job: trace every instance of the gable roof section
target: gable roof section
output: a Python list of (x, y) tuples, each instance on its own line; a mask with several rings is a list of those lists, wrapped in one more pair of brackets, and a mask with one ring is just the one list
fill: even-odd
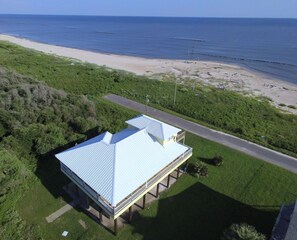
[(152, 118), (145, 115), (140, 115), (130, 120), (126, 121), (127, 124), (134, 127), (139, 129), (143, 129), (146, 128), (148, 132), (149, 133), (154, 136), (162, 140), (167, 140), (182, 130), (165, 123)]
[(136, 130), (125, 129), (113, 135), (107, 132), (80, 144), (70, 149), (56, 155), (58, 159), (80, 178), (105, 199), (113, 206), (115, 206), (126, 197), (138, 188), (174, 160), (186, 151), (188, 147), (175, 142), (162, 146), (153, 136), (149, 135), (146, 129)]

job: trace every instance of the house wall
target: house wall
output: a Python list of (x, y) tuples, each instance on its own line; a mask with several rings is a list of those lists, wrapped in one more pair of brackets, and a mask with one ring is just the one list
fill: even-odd
[(107, 203), (103, 203), (99, 201), (99, 198), (101, 198), (101, 196), (87, 184), (85, 183), (74, 173), (66, 166), (61, 162), (60, 163), (60, 168), (63, 173), (78, 187), (79, 187), (81, 191), (82, 191), (87, 195), (100, 207), (105, 211), (108, 215), (113, 216), (113, 209), (110, 207), (109, 207)]
[(173, 137), (168, 140), (163, 140), (159, 138), (156, 137), (156, 138), (160, 144), (162, 144), (164, 146), (169, 143), (172, 142), (176, 142), (176, 135), (173, 135), (175, 136), (171, 136)]

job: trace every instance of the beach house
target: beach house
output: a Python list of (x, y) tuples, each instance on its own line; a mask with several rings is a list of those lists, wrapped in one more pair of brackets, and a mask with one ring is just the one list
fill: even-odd
[(61, 170), (85, 195), (88, 203), (91, 200), (99, 206), (98, 218), (102, 220), (102, 213), (110, 218), (114, 220), (114, 232), (117, 233), (117, 218), (127, 210), (131, 216), (131, 210), (133, 205), (142, 198), (145, 206), (145, 198), (147, 193), (154, 188), (158, 189), (156, 195), (159, 194), (159, 183), (166, 178), (170, 179), (170, 174), (177, 170), (177, 178), (181, 172), (180, 167), (185, 164), (192, 154), (192, 149), (184, 144), (185, 132), (177, 128), (165, 123), (144, 115), (141, 115), (127, 121), (127, 128), (114, 134), (107, 132), (75, 146), (56, 155), (57, 158), (60, 162)]

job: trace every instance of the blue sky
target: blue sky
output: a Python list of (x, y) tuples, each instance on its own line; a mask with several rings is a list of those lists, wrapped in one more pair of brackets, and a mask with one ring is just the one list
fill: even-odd
[(297, 18), (297, 0), (0, 0), (0, 13), (33, 14), (56, 14), (79, 15), (100, 15), (123, 16), (173, 16), (196, 17), (260, 17), (293, 18)]

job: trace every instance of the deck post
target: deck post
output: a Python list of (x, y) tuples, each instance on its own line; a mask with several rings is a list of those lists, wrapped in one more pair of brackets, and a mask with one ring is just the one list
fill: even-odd
[(180, 172), (180, 165), (177, 169), (177, 180), (179, 178)]
[(102, 210), (100, 207), (99, 212), (99, 219), (100, 223), (103, 223), (103, 219)]
[(65, 189), (68, 190), (69, 190), (69, 185), (67, 179), (65, 177), (64, 181), (65, 185)]
[(131, 223), (132, 221), (132, 209), (133, 205), (129, 207), (129, 211), (128, 222)]
[(170, 179), (171, 175), (169, 173), (167, 180), (167, 188), (169, 188), (170, 184)]
[(187, 169), (189, 164), (189, 160), (186, 161), (185, 172), (187, 172)]
[(158, 198), (159, 194), (159, 184), (160, 186), (159, 182), (156, 187), (156, 198)]
[(89, 209), (90, 205), (90, 200), (88, 196), (88, 195), (85, 194), (86, 198), (86, 208)]
[(118, 218), (114, 219), (114, 233), (116, 236), (118, 232), (117, 225), (117, 219)]
[(146, 202), (146, 193), (143, 197), (143, 210), (145, 208)]
[(77, 197), (80, 197), (79, 187), (75, 184), (75, 190)]

